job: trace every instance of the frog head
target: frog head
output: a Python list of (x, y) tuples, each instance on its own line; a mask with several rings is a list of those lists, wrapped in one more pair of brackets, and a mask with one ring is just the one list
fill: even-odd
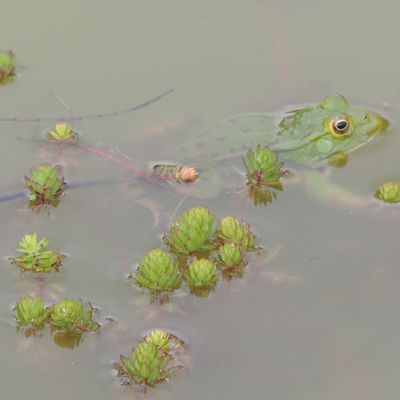
[(282, 151), (283, 158), (305, 164), (319, 163), (328, 160), (338, 154), (347, 154), (369, 142), (376, 134), (385, 130), (390, 123), (378, 113), (350, 105), (343, 96), (339, 95), (325, 97), (317, 106), (311, 106), (289, 112), (280, 123), (280, 130), (278, 134), (278, 150)]

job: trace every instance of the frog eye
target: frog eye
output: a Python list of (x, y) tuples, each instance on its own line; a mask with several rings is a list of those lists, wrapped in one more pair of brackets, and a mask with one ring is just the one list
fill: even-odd
[(347, 136), (351, 134), (352, 132), (352, 128), (351, 123), (348, 117), (344, 115), (339, 115), (334, 118), (331, 122), (331, 129), (332, 133), (336, 136)]

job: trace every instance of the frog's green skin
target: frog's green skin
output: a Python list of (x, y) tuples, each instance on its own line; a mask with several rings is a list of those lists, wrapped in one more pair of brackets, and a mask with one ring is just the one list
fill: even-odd
[[(318, 166), (337, 153), (349, 153), (369, 142), (376, 134), (386, 129), (389, 122), (376, 112), (352, 106), (340, 95), (327, 97), (319, 104), (290, 111), (284, 114), (256, 113), (242, 114), (225, 119), (207, 134), (197, 136), (195, 143), (185, 145), (183, 153), (189, 161), (191, 156), (190, 148), (198, 148), (194, 153), (203, 158), (214, 160), (220, 160), (236, 156), (244, 155), (247, 149), (253, 148), (258, 144), (264, 146), (268, 145), (272, 151), (278, 152), (281, 160), (305, 165)], [(331, 123), (336, 117), (344, 117), (351, 125), (351, 131), (346, 135), (335, 134), (332, 128)]]
[[(254, 149), (257, 144), (268, 146), (273, 151), (277, 152), (280, 160), (286, 164), (297, 164), (318, 167), (336, 159), (345, 160), (348, 154), (367, 143), (377, 134), (385, 130), (389, 124), (387, 120), (377, 113), (363, 108), (351, 106), (342, 95), (327, 96), (319, 104), (308, 106), (284, 113), (250, 113), (233, 116), (222, 121), (214, 128), (208, 132), (197, 135), (194, 139), (187, 141), (179, 151), (180, 161), (198, 168), (200, 178), (189, 191), (190, 195), (201, 198), (214, 197), (229, 180), (228, 176), (221, 177), (221, 171), (225, 172), (220, 163), (225, 160), (237, 157), (243, 157), (249, 149)], [(335, 133), (331, 123), (336, 119), (345, 118), (350, 128), (345, 135)], [(189, 194), (187, 190), (180, 190), (184, 193)]]

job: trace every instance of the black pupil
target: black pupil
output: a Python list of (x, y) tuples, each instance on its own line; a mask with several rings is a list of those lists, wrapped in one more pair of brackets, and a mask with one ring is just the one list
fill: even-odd
[(343, 120), (341, 120), (337, 122), (336, 126), (337, 130), (341, 131), (346, 129), (347, 127), (347, 121)]

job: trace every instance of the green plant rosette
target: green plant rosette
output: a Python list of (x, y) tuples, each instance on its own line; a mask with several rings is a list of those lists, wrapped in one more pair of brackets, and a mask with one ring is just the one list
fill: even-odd
[(97, 332), (101, 326), (98, 323), (92, 320), (93, 309), (90, 302), (85, 303), (81, 300), (67, 299), (61, 299), (58, 304), (53, 305), (50, 309), (50, 323), (59, 330), (69, 333), (80, 333), (88, 331), (92, 331)]
[(12, 80), (12, 79), (15, 75), (15, 67), (16, 69), (15, 57), (12, 51), (8, 50), (9, 51), (0, 51), (0, 85), (4, 85)]
[(175, 262), (172, 255), (166, 251), (159, 248), (156, 248), (147, 253), (143, 258), (142, 262), (138, 264), (136, 275), (131, 276), (137, 285), (147, 289), (154, 294), (159, 294), (165, 292), (173, 292), (181, 286), (182, 278), (177, 262)]
[(216, 269), (214, 265), (210, 260), (204, 259), (200, 259), (194, 261), (190, 264), (185, 272), (185, 278), (188, 285), (191, 293), (200, 297), (204, 297), (208, 296), (210, 292), (214, 290), (216, 285), (217, 281)]
[(213, 234), (213, 226), (216, 218), (205, 207), (194, 207), (183, 213), (171, 227), (169, 235), (164, 237), (165, 242), (170, 249), (175, 253), (186, 256), (187, 255), (197, 253), (206, 252), (213, 248), (212, 238)]
[(255, 185), (259, 184), (274, 187), (278, 184), (281, 177), (284, 173), (282, 163), (279, 162), (277, 154), (273, 152), (267, 147), (262, 147), (258, 144), (255, 150), (251, 150), (247, 153), (246, 160), (243, 160), (243, 164), (246, 171), (246, 175), (248, 180), (248, 184)]
[(62, 264), (63, 255), (54, 251), (46, 251), (42, 250), (48, 245), (48, 241), (45, 237), (39, 241), (37, 239), (37, 233), (25, 235), (19, 244), (18, 252), (23, 254), (19, 257), (15, 257), (11, 258), (11, 263), (15, 264), (24, 271), (45, 272), (58, 271)]
[(117, 368), (119, 375), (124, 375), (133, 383), (144, 385), (152, 387), (168, 378), (170, 376), (177, 370), (177, 367), (168, 367), (168, 364), (171, 360), (171, 356), (161, 351), (155, 344), (144, 341), (141, 342), (133, 349), (131, 358), (125, 357), (121, 355), (120, 360), (121, 364)]
[(44, 163), (35, 168), (31, 169), (29, 176), (24, 176), (25, 183), (28, 189), (31, 193), (29, 197), (30, 205), (33, 207), (46, 204), (55, 206), (58, 205), (60, 198), (63, 192), (64, 184), (64, 178), (61, 172), (60, 168), (51, 166), (50, 164)]
[(249, 226), (245, 223), (241, 223), (236, 219), (230, 216), (228, 216), (221, 219), (216, 231), (217, 240), (223, 243), (227, 242), (231, 242), (239, 246), (248, 251), (254, 251), (256, 248), (254, 243), (255, 241), (255, 236), (251, 231)]
[(17, 328), (18, 331), (22, 327), (31, 329), (36, 332), (37, 331), (42, 331), (45, 323), (48, 319), (49, 313), (45, 306), (44, 301), (41, 297), (28, 296), (24, 296), (17, 302), (14, 310)]
[(384, 182), (378, 189), (375, 194), (375, 197), (385, 202), (390, 203), (396, 203), (400, 202), (400, 182)]
[(76, 140), (77, 136), (76, 135), (68, 124), (64, 123), (61, 123), (57, 124), (49, 131), (47, 135), (49, 140), (59, 142), (63, 142)]

